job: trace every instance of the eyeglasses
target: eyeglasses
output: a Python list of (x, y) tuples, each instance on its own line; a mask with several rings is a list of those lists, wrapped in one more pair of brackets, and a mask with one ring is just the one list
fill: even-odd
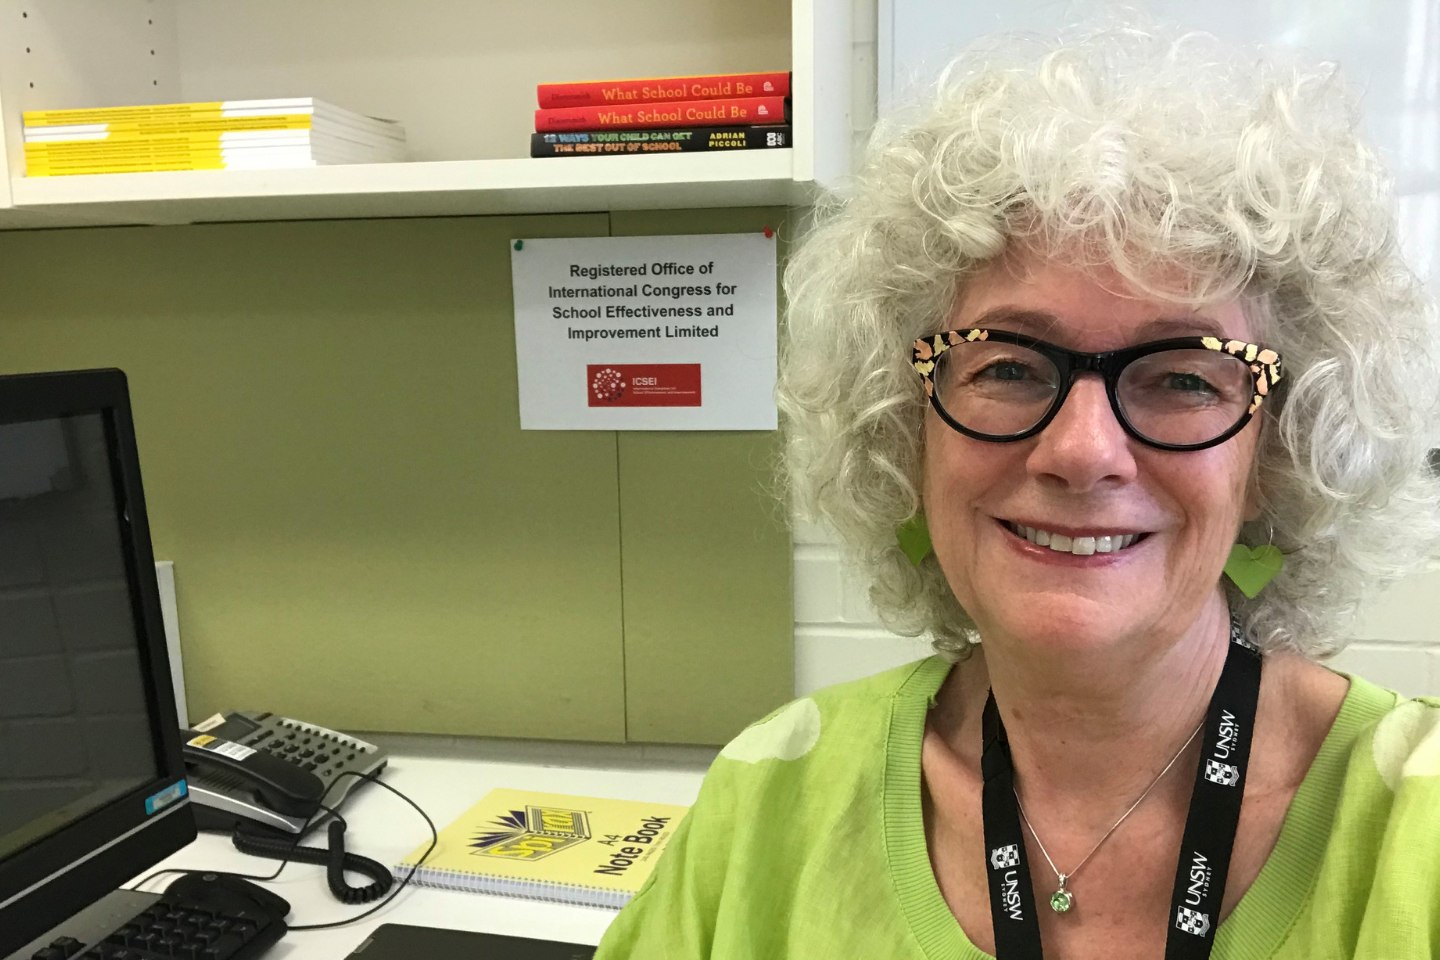
[(1241, 430), (1282, 378), (1281, 359), (1275, 351), (1256, 344), (1207, 336), (1172, 338), (1101, 353), (1078, 353), (1041, 340), (1001, 330), (972, 329), (947, 331), (915, 341), (911, 359), (934, 409), (947, 424), (968, 437), (991, 442), (1021, 441), (1038, 433), (1057, 415), (1079, 372), (1101, 374), (1113, 413), (1128, 435), (1154, 448), (1182, 451), (1198, 450), (1221, 444)]

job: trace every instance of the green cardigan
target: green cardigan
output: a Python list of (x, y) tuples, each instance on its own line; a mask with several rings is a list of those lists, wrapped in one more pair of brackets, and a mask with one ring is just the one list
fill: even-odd
[[(722, 750), (651, 880), (619, 914), (602, 941), (595, 960), (769, 960), (773, 958), (882, 958), (898, 960), (983, 960), (989, 956), (971, 944), (942, 898), (928, 858), (921, 808), (921, 747), (927, 711), (951, 665), (934, 657), (793, 702), (748, 729)], [(1217, 931), (1215, 960), (1315, 960), (1320, 957), (1386, 960), (1440, 956), (1440, 698), (1406, 699), (1354, 677), (1341, 711), (1290, 806), (1276, 846), (1253, 885)]]

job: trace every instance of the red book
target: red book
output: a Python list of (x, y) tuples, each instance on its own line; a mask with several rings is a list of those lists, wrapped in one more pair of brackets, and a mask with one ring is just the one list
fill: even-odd
[(788, 123), (787, 99), (783, 97), (737, 98), (639, 104), (541, 109), (535, 110), (535, 130), (539, 132), (708, 126), (737, 126)]
[(615, 105), (651, 102), (674, 102), (694, 100), (780, 96), (790, 95), (790, 74), (786, 72), (769, 72), (656, 78), (637, 78), (584, 82), (538, 84), (537, 89), (538, 107), (548, 109), (567, 107)]

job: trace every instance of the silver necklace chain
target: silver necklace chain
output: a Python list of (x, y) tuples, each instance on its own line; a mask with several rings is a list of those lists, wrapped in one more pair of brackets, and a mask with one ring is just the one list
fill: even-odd
[(1064, 909), (1056, 906), (1052, 897), (1052, 904), (1059, 913), (1069, 909), (1070, 895), (1065, 889), (1066, 884), (1088, 861), (1100, 847), (1146, 798), (1170, 770), (1203, 729), (1203, 720), (1176, 753), (1145, 790), (1115, 822), (1076, 866), (1068, 873), (1062, 873), (1057, 868), (1026, 814), (1017, 789), (1014, 793), (1021, 818), (1059, 881), (1059, 889), (1056, 896), (1062, 898)]

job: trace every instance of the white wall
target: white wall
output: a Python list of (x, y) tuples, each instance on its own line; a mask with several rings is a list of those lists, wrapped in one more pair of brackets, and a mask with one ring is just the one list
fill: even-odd
[(832, 684), (865, 676), (929, 655), (932, 649), (924, 640), (896, 636), (880, 625), (868, 599), (866, 585), (843, 566), (833, 533), (819, 526), (801, 523), (794, 530), (794, 575), (796, 682), (797, 696)]
[(1412, 576), (1367, 604), (1354, 632), (1356, 641), (1330, 664), (1338, 669), (1359, 674), (1375, 682), (1410, 695), (1440, 695), (1440, 632), (1437, 628), (1437, 599), (1440, 595), (1440, 569), (1432, 569)]

